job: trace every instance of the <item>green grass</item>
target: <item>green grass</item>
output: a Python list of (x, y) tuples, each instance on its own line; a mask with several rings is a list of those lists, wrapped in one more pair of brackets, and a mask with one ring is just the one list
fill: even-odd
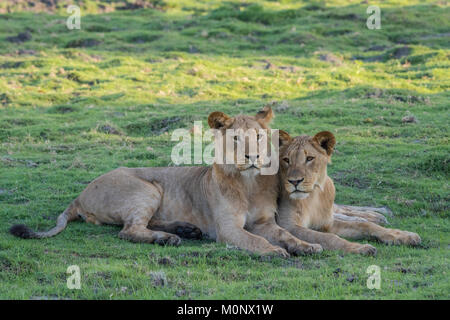
[[(449, 299), (449, 274), (450, 223), (449, 218), (449, 52), (449, 10), (444, 1), (380, 1), (382, 24), (381, 30), (367, 30), (365, 22), (367, 5), (358, 1), (271, 1), (246, 1), (244, 5), (234, 1), (158, 0), (153, 9), (117, 10), (121, 2), (87, 0), (82, 10), (81, 30), (67, 30), (64, 0), (55, 7), (29, 8), (20, 1), (2, 1), (0, 7), (0, 94), (0, 299), (52, 298), (99, 299), (205, 299), (209, 298), (292, 299)], [(220, 110), (230, 113), (252, 113), (271, 100), (276, 100), (274, 127), (298, 134), (329, 130), (335, 134), (338, 142), (329, 173), (335, 179), (338, 203), (389, 207), (395, 213), (389, 219), (392, 227), (418, 232), (424, 241), (420, 248), (392, 247), (374, 243), (378, 250), (376, 258), (328, 252), (313, 256), (267, 259), (208, 241), (186, 241), (178, 248), (131, 243), (118, 239), (119, 227), (97, 226), (74, 222), (60, 235), (46, 240), (22, 240), (9, 235), (7, 230), (14, 223), (25, 223), (34, 228), (46, 229), (54, 225), (55, 219), (92, 179), (119, 166), (165, 166), (170, 164), (172, 130), (179, 127), (191, 128), (194, 120), (204, 120), (211, 111)], [(66, 289), (67, 266), (80, 265), (82, 278), (82, 290)], [(368, 290), (366, 268), (375, 264), (381, 267), (381, 290)], [(6, 39), (26, 31), (30, 33), (32, 39), (19, 44)], [(164, 286), (154, 276), (157, 271), (164, 271), (167, 280)], [(418, 122), (405, 124), (401, 118), (412, 114)], [(376, 45), (380, 51), (366, 51)]]

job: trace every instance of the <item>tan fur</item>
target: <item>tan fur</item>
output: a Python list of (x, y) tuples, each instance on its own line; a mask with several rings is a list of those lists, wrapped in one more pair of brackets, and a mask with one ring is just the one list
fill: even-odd
[(416, 245), (420, 243), (420, 237), (416, 234), (411, 232), (384, 228), (370, 221), (351, 221), (335, 218), (333, 213), (335, 194), (335, 188), (332, 180), (327, 174), (327, 165), (330, 161), (335, 142), (334, 136), (328, 131), (317, 133), (314, 137), (302, 136), (292, 138), (285, 132), (280, 133), (280, 180), (281, 192), (278, 211), (277, 222), (297, 237), (308, 242), (321, 244), (324, 249), (334, 250), (339, 249), (347, 252), (373, 255), (377, 252), (373, 245), (354, 243), (338, 237), (341, 236), (354, 239), (375, 239), (387, 244), (401, 244)]
[[(265, 254), (274, 254), (286, 257), (290, 254), (322, 251), (321, 245), (307, 243), (298, 239), (276, 224), (275, 219), (278, 191), (277, 175), (260, 175), (261, 163), (257, 161), (252, 169), (249, 163), (238, 165), (231, 164), (191, 167), (118, 168), (101, 176), (90, 183), (71, 206), (71, 220), (79, 216), (88, 222), (98, 224), (115, 224), (124, 226), (118, 237), (132, 241), (176, 245), (180, 244), (180, 237), (167, 231), (173, 231), (184, 225), (191, 227), (195, 225), (206, 235), (221, 242), (225, 242), (250, 251)], [(211, 127), (219, 130), (223, 136), (226, 129), (268, 129), (269, 123), (273, 117), (272, 109), (266, 107), (254, 116), (239, 115), (235, 117), (230, 117), (221, 112), (213, 112), (207, 120)], [(38, 237), (32, 231), (26, 230), (21, 226), (12, 231), (16, 235), (26, 237)], [(52, 236), (64, 229), (65, 225), (53, 231)], [(50, 233), (39, 233), (40, 237), (50, 236)]]

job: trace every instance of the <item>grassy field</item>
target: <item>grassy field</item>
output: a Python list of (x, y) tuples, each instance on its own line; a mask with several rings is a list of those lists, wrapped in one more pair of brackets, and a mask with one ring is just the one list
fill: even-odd
[[(369, 30), (366, 25), (368, 3), (359, 1), (245, 1), (136, 1), (83, 1), (81, 30), (67, 30), (65, 6), (72, 1), (36, 1), (33, 8), (22, 0), (0, 2), (0, 299), (246, 299), (450, 299), (450, 273), (449, 166), (450, 10), (446, 1), (393, 0), (376, 2), (381, 8), (381, 30)], [(208, 241), (186, 241), (178, 248), (130, 243), (117, 238), (120, 227), (71, 223), (62, 234), (46, 240), (21, 240), (7, 233), (13, 223), (25, 223), (36, 229), (49, 229), (63, 210), (94, 178), (119, 166), (171, 166), (171, 130), (192, 127), (194, 119), (206, 122), (207, 114), (218, 109), (231, 114), (252, 113), (273, 100), (276, 117), (273, 127), (297, 134), (331, 130), (339, 143), (328, 173), (335, 179), (338, 203), (389, 207), (391, 226), (419, 233), (424, 243), (418, 248), (390, 247), (374, 242), (379, 254), (373, 258), (333, 252), (286, 259), (261, 257)], [(366, 268), (373, 264), (381, 267), (381, 290), (368, 290)], [(81, 290), (68, 290), (66, 268), (77, 264), (81, 270)]]

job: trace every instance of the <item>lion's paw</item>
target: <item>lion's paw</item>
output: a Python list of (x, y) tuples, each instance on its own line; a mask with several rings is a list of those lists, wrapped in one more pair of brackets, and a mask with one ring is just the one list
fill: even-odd
[(359, 245), (350, 251), (351, 253), (355, 253), (370, 256), (374, 256), (377, 254), (377, 250), (374, 246), (367, 244), (363, 244), (365, 245)]
[(290, 253), (297, 255), (313, 254), (322, 252), (323, 250), (322, 246), (319, 244), (317, 244), (303, 243), (299, 245), (290, 250)]
[(394, 229), (386, 235), (381, 238), (380, 241), (386, 244), (391, 245), (407, 245), (416, 246), (420, 244), (421, 243), (421, 239), (419, 235), (415, 233), (407, 231), (397, 230)]
[(166, 234), (166, 235), (159, 237), (155, 240), (155, 243), (161, 245), (167, 245), (176, 246), (180, 245), (181, 241), (181, 238), (176, 235), (170, 234)]
[(290, 254), (284, 249), (280, 247), (273, 247), (273, 248), (264, 253), (264, 255), (277, 256), (284, 258), (289, 258), (290, 256)]

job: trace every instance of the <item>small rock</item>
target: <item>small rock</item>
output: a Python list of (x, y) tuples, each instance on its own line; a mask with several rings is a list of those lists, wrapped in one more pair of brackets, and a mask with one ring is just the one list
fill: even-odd
[(412, 49), (410, 47), (404, 46), (403, 47), (397, 48), (392, 52), (393, 56), (395, 59), (399, 59), (405, 56), (407, 56), (411, 53)]
[(199, 53), (198, 47), (197, 49), (195, 46), (191, 45), (189, 45), (189, 53), (195, 54), (193, 53)]
[(331, 53), (325, 53), (327, 54), (323, 54), (319, 55), (319, 60), (329, 62), (335, 65), (341, 65), (342, 63), (342, 59)]
[(365, 50), (366, 52), (369, 51), (382, 51), (386, 49), (387, 47), (383, 45), (374, 45), (376, 46), (372, 46), (368, 48)]
[(267, 70), (268, 69), (274, 69), (275, 67), (275, 65), (270, 62), (267, 62), (266, 66), (263, 68)]
[(411, 115), (408, 115), (404, 117), (403, 116), (402, 121), (404, 123), (417, 123), (417, 120), (415, 116)]
[(120, 132), (116, 129), (113, 127), (109, 125), (103, 125), (98, 128), (98, 131), (108, 134), (120, 135)]
[(179, 290), (176, 292), (176, 296), (178, 297), (185, 296), (186, 294), (186, 290), (182, 289), (183, 290)]
[(172, 265), (173, 263), (173, 261), (168, 257), (164, 257), (158, 260), (158, 264), (163, 265)]
[(33, 167), (33, 168), (38, 166), (38, 164), (30, 160), (26, 160), (26, 163), (27, 167)]
[(20, 43), (28, 41), (32, 39), (32, 37), (31, 33), (27, 31), (27, 32), (20, 33), (16, 36), (6, 38), (7, 41), (14, 43)]
[(120, 290), (121, 293), (125, 293), (126, 292), (128, 288), (126, 287), (121, 287)]
[(163, 287), (167, 286), (167, 279), (166, 275), (164, 271), (159, 271), (157, 272), (150, 272), (150, 276), (152, 280), (154, 286), (158, 286)]

